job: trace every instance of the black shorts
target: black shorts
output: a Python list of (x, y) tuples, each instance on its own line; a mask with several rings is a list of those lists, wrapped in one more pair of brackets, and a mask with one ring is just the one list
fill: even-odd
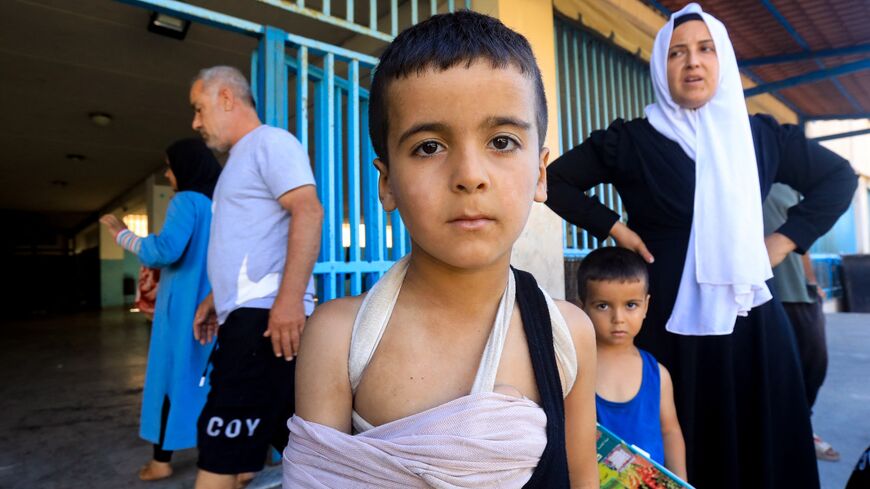
[(210, 381), (211, 388), (198, 422), (197, 444), (199, 451), (198, 468), (218, 474), (234, 474), (259, 471), (263, 468), (269, 445), (282, 452), (288, 440), (287, 420), (295, 410), (294, 391), (295, 361), (288, 362), (282, 357), (275, 357), (270, 338), (262, 337), (268, 327), (269, 309), (243, 308), (231, 312), (219, 330)]

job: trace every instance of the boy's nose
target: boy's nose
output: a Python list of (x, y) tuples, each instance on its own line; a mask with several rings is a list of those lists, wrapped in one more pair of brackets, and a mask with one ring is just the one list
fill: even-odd
[(474, 151), (465, 150), (454, 153), (455, 161), (453, 175), (453, 187), (456, 191), (465, 192), (473, 192), (485, 189), (489, 186), (489, 177), (485, 166), (484, 157), (475, 153)]

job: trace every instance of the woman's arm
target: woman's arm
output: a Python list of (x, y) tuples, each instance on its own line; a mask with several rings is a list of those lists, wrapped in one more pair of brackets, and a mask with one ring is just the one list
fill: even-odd
[(571, 488), (599, 488), (599, 481), (596, 450), (596, 435), (597, 431), (595, 401), (596, 355), (594, 330), (590, 321), (584, 312), (572, 304), (562, 301), (557, 301), (571, 333), (577, 355), (578, 366), (577, 377), (571, 390), (565, 398), (565, 414), (566, 446)]
[(562, 155), (547, 167), (548, 194), (547, 205), (563, 219), (584, 229), (599, 239), (604, 239), (612, 235), (620, 246), (637, 252), (649, 263), (653, 262), (653, 257), (639, 236), (619, 220), (620, 216), (600, 202), (596, 197), (587, 196), (585, 192), (598, 184), (614, 182), (615, 176), (615, 155), (605, 149), (605, 139), (616, 137), (623, 121), (617, 121), (606, 131), (594, 131), (586, 141)]
[(660, 379), (660, 419), (664, 449), (665, 465), (669, 470), (685, 481), (687, 477), (685, 445), (680, 425), (677, 416), (673, 395), (673, 387), (671, 378), (667, 369), (659, 363)]
[(361, 302), (360, 296), (333, 300), (317, 307), (304, 328), (297, 358), (295, 387), (296, 409), (295, 414), (306, 421), (325, 425), (350, 435), (352, 428), (352, 418), (353, 396), (348, 375), (348, 361), (351, 335), (354, 321)]
[(162, 229), (159, 234), (154, 234), (139, 239), (137, 256), (143, 265), (154, 268), (160, 268), (168, 266), (176, 262), (182, 257), (195, 228), (197, 219), (196, 204), (189, 195), (177, 194), (170, 202), (165, 221)]
[(601, 203), (597, 198), (588, 196), (584, 193), (599, 184), (612, 182), (614, 177), (612, 166), (607, 164), (611, 158), (604, 149), (604, 140), (608, 131), (595, 131), (580, 145), (568, 151), (551, 163), (547, 169), (548, 195), (546, 205), (566, 221), (581, 227), (600, 239), (605, 239), (620, 216)]
[[(792, 249), (802, 254), (806, 252), (815, 240), (829, 230), (850, 205), (857, 183), (857, 176), (848, 161), (814, 141), (807, 139), (800, 127), (792, 125), (780, 125), (770, 117), (754, 116), (752, 121), (760, 138), (771, 142), (767, 151), (762, 152), (762, 158), (767, 166), (776, 165), (774, 181), (785, 183), (801, 193), (804, 197), (799, 204), (789, 209), (787, 221), (775, 232), (793, 243)], [(788, 241), (780, 239), (783, 244), (778, 254), (788, 249)]]

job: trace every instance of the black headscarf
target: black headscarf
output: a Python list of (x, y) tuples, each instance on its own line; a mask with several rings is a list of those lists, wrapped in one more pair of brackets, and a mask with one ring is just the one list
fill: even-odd
[(195, 138), (190, 138), (177, 141), (170, 145), (165, 151), (168, 158), (170, 167), (176, 178), (179, 191), (193, 191), (201, 193), (211, 199), (221, 170), (220, 165), (212, 153), (201, 139)]

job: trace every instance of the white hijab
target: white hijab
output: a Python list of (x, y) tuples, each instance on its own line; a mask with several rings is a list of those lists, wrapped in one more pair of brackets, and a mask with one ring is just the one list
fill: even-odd
[[(751, 308), (767, 302), (772, 296), (765, 283), (772, 275), (763, 235), (761, 197), (755, 152), (735, 54), (724, 25), (712, 16), (703, 12), (699, 4), (691, 3), (673, 15), (656, 36), (651, 61), (651, 73), (657, 102), (646, 107), (645, 113), (652, 126), (663, 135), (676, 142), (695, 163), (696, 176), (693, 218), (686, 259), (676, 300), (666, 327), (669, 332), (686, 335), (725, 335), (733, 331), (737, 316), (746, 316)], [(685, 109), (676, 104), (669, 93), (667, 77), (667, 56), (675, 19), (690, 13), (700, 14), (710, 31), (719, 60), (718, 88), (713, 98), (699, 109)]]

